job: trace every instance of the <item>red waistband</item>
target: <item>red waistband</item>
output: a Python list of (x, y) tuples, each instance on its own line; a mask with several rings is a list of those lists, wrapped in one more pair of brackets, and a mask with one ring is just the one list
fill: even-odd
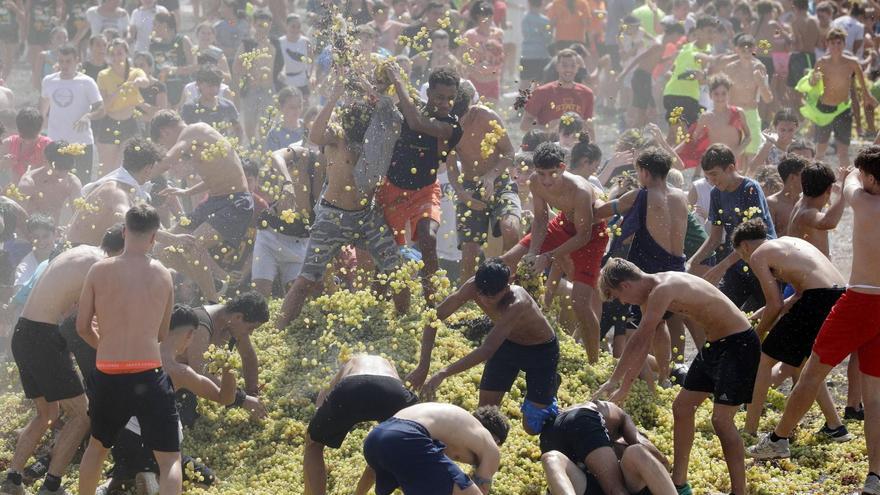
[(145, 360), (121, 361), (98, 360), (95, 367), (100, 371), (107, 374), (129, 374), (138, 373), (153, 369), (161, 368), (162, 365), (161, 361)]

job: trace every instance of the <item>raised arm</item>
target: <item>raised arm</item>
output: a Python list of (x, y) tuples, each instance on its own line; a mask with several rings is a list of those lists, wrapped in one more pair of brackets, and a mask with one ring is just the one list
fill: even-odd
[(444, 140), (448, 140), (452, 137), (454, 130), (453, 125), (439, 120), (427, 117), (417, 109), (409, 94), (407, 87), (403, 82), (400, 75), (400, 69), (396, 68), (389, 68), (386, 71), (391, 77), (399, 99), (401, 112), (403, 114), (408, 126), (414, 130)]
[(309, 138), (311, 142), (319, 146), (331, 144), (335, 138), (331, 135), (332, 131), (328, 127), (335, 105), (343, 93), (344, 87), (342, 83), (339, 79), (340, 75), (330, 75), (333, 80), (333, 86), (325, 104), (314, 120), (309, 133)]

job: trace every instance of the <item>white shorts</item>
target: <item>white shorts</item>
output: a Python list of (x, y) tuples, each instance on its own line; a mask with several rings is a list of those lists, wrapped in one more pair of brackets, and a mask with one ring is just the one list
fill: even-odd
[(287, 284), (296, 279), (300, 272), (305, 258), (308, 241), (308, 237), (297, 237), (280, 234), (271, 229), (261, 229), (257, 231), (253, 254), (252, 271), (252, 279), (274, 281), (276, 276), (280, 275), (282, 284)]

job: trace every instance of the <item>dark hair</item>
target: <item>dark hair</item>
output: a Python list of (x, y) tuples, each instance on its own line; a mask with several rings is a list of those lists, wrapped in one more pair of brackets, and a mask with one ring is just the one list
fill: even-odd
[(528, 0), (529, 7), (542, 7), (543, 5), (543, 0)]
[(293, 87), (285, 86), (277, 93), (278, 107), (284, 106), (289, 99), (294, 98), (298, 98), (302, 103), (302, 94), (299, 89)]
[(60, 153), (60, 150), (68, 146), (69, 142), (62, 140), (50, 142), (44, 149), (43, 152), (47, 162), (55, 169), (69, 171), (73, 169), (76, 163), (76, 162), (72, 155)]
[(858, 17), (864, 15), (866, 12), (865, 8), (858, 2), (852, 2), (850, 10), (850, 17)]
[(34, 214), (29, 217), (26, 222), (26, 228), (29, 233), (32, 233), (36, 230), (46, 230), (54, 232), (56, 227), (52, 218), (42, 214)]
[(493, 17), (494, 13), (494, 8), (492, 4), (487, 1), (479, 0), (472, 4), (469, 10), (469, 16), (472, 21), (477, 22), (481, 18), (489, 18)]
[(836, 6), (832, 2), (828, 1), (821, 1), (816, 6), (816, 12), (822, 11), (827, 12), (834, 14), (836, 11)]
[(265, 297), (256, 292), (251, 291), (235, 296), (225, 304), (225, 310), (229, 313), (241, 313), (244, 321), (251, 323), (266, 323), (270, 318), (268, 305)]
[(815, 148), (811, 141), (801, 138), (797, 138), (790, 144), (787, 151), (792, 152), (795, 150), (810, 150), (813, 156), (815, 156)]
[(708, 147), (701, 160), (700, 164), (703, 171), (709, 171), (717, 167), (724, 169), (735, 164), (736, 160), (732, 150), (727, 146), (719, 142)]
[(572, 169), (576, 168), (581, 160), (585, 158), (590, 162), (595, 162), (601, 160), (602, 154), (601, 149), (595, 144), (590, 142), (589, 133), (581, 133), (578, 137), (578, 141), (572, 148), (570, 155), (570, 165)]
[(734, 247), (735, 248), (739, 247), (742, 242), (753, 240), (763, 240), (767, 239), (767, 227), (761, 218), (752, 218), (741, 223), (733, 230), (731, 239)]
[(291, 13), (287, 15), (285, 19), (285, 23), (286, 25), (294, 21), (300, 22), (301, 24), (301, 18), (299, 14), (293, 13)]
[(714, 91), (718, 87), (722, 86), (729, 90), (731, 89), (732, 83), (731, 79), (726, 75), (722, 73), (710, 76), (708, 84), (710, 91)]
[(158, 146), (151, 141), (143, 138), (131, 138), (125, 144), (123, 154), (122, 167), (132, 173), (136, 173), (160, 161), (164, 158), (164, 153)]
[(380, 1), (375, 1), (372, 6), (371, 11), (372, 13), (376, 13), (387, 12), (388, 10), (388, 6), (384, 3)]
[(509, 286), (510, 272), (510, 268), (499, 258), (495, 257), (486, 260), (479, 266), (476, 272), (474, 280), (478, 293), (488, 296), (494, 296)]
[(765, 195), (768, 196), (775, 194), (783, 189), (783, 182), (775, 166), (771, 165), (765, 165), (758, 168), (754, 175), (754, 179), (760, 186)]
[(801, 173), (801, 183), (804, 196), (814, 198), (825, 194), (836, 180), (835, 174), (826, 163), (818, 162), (809, 163), (804, 167)]
[(547, 169), (551, 169), (559, 167), (565, 160), (565, 149), (556, 143), (546, 142), (539, 145), (535, 151), (533, 160), (536, 168)]
[(738, 33), (734, 38), (734, 42), (736, 47), (749, 46), (754, 47), (756, 46), (756, 42), (755, 38), (751, 34), (745, 33)]
[(20, 110), (15, 117), (16, 126), (19, 134), (22, 138), (29, 139), (35, 138), (41, 131), (44, 120), (40, 111), (32, 107), (28, 107)]
[(182, 122), (179, 114), (172, 110), (159, 110), (154, 116), (150, 123), (150, 137), (153, 142), (158, 142), (162, 128)]
[(222, 82), (222, 75), (218, 69), (203, 66), (196, 72), (195, 81), (198, 83), (202, 83), (214, 86), (220, 86)]
[(121, 252), (124, 248), (124, 235), (123, 237), (124, 223), (119, 222), (108, 228), (104, 235), (103, 235), (100, 247), (106, 254)]
[(124, 39), (120, 38), (116, 38), (111, 41), (108, 45), (108, 53), (118, 46), (121, 46), (125, 48), (126, 56), (124, 68), (124, 73), (123, 80), (127, 81), (129, 77), (130, 69), (130, 60), (128, 55), (130, 54), (130, 49), (128, 43)]
[(169, 330), (173, 330), (186, 327), (198, 327), (200, 323), (198, 316), (192, 308), (186, 305), (180, 304), (175, 304), (172, 310), (169, 328)]
[(529, 168), (533, 168), (533, 153), (529, 152), (517, 152), (514, 156), (513, 160), (514, 164), (512, 170), (516, 172), (517, 174), (521, 171), (523, 167)]
[(149, 205), (145, 204), (139, 204), (132, 207), (126, 212), (125, 219), (125, 227), (127, 232), (138, 234), (148, 234), (157, 231), (160, 227), (160, 218), (156, 209)]
[(534, 128), (525, 133), (522, 139), (521, 148), (524, 151), (534, 152), (540, 144), (551, 141), (551, 136), (545, 130), (538, 128)]
[(244, 158), (241, 160), (242, 164), (242, 169), (246, 177), (254, 177), (258, 178), (260, 170), (259, 169), (259, 165), (256, 161), (249, 158)]
[(838, 27), (834, 27), (829, 30), (826, 34), (825, 39), (827, 41), (835, 40), (836, 39), (845, 41), (846, 37), (846, 31)]
[(472, 413), (474, 417), (480, 422), (482, 426), (498, 439), (499, 444), (503, 444), (506, 440), (508, 436), (510, 428), (509, 422), (497, 406), (482, 406)]
[(556, 56), (557, 63), (561, 58), (576, 58), (579, 54), (571, 48), (566, 48), (559, 51)]
[(878, 181), (880, 181), (880, 145), (870, 145), (860, 150), (857, 155), (854, 161), (854, 166), (862, 172), (872, 176)]
[(698, 30), (704, 28), (714, 28), (720, 24), (717, 19), (713, 17), (709, 16), (702, 15), (697, 18), (694, 29)]
[(802, 10), (808, 10), (809, 6), (809, 0), (793, 0), (793, 5), (795, 9)]
[(88, 44), (90, 48), (97, 41), (104, 41), (106, 45), (107, 41), (106, 38), (101, 34), (93, 34), (90, 38)]
[(581, 132), (584, 126), (584, 120), (577, 112), (565, 112), (560, 119), (558, 127), (558, 131), (560, 135), (565, 135), (569, 136)]
[(150, 52), (144, 51), (136, 51), (132, 58), (133, 61), (139, 58), (143, 58), (151, 68), (155, 66), (155, 60), (153, 56)]
[(456, 94), (450, 114), (460, 118), (466, 113), (470, 106), (476, 91), (472, 83), (468, 82), (464, 84), (460, 83)]
[(155, 15), (154, 19), (154, 23), (158, 22), (163, 24), (170, 28), (173, 32), (177, 30), (177, 25), (175, 17), (170, 13), (164, 12), (160, 12)]
[(684, 27), (682, 23), (674, 22), (664, 22), (663, 25), (663, 35), (677, 35), (682, 36), (686, 35)]
[(809, 163), (809, 160), (799, 155), (793, 154), (786, 154), (783, 158), (777, 165), (777, 172), (784, 183), (791, 174), (800, 174)]
[(58, 50), (59, 56), (63, 56), (72, 55), (79, 59), (79, 52), (77, 48), (71, 44), (68, 43), (61, 46)]
[(455, 69), (448, 67), (442, 67), (432, 71), (429, 76), (428, 81), (429, 88), (435, 88), (439, 85), (452, 86), (458, 88), (460, 87), (460, 76)]
[(273, 16), (269, 10), (262, 8), (254, 10), (253, 18), (256, 22), (257, 19), (269, 20), (273, 20)]
[(800, 122), (799, 119), (793, 110), (789, 108), (783, 108), (775, 113), (772, 123), (775, 126), (782, 122), (793, 122), (799, 125)]
[(646, 170), (653, 178), (660, 179), (665, 179), (672, 166), (673, 159), (671, 155), (663, 149), (655, 147), (651, 147), (641, 152), (638, 156), (635, 163), (639, 167)]
[(352, 143), (363, 143), (367, 129), (371, 120), (373, 108), (370, 104), (362, 100), (354, 100), (344, 105), (341, 110), (338, 117), (341, 125), (345, 134), (345, 139)]

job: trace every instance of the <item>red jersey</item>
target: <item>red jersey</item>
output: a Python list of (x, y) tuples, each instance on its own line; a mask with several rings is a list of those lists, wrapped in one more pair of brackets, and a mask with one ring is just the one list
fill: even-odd
[(525, 111), (536, 118), (538, 124), (542, 126), (560, 117), (567, 112), (575, 112), (585, 119), (593, 118), (594, 96), (592, 90), (584, 85), (575, 82), (572, 88), (563, 88), (557, 80), (538, 87), (533, 92), (525, 106)]

